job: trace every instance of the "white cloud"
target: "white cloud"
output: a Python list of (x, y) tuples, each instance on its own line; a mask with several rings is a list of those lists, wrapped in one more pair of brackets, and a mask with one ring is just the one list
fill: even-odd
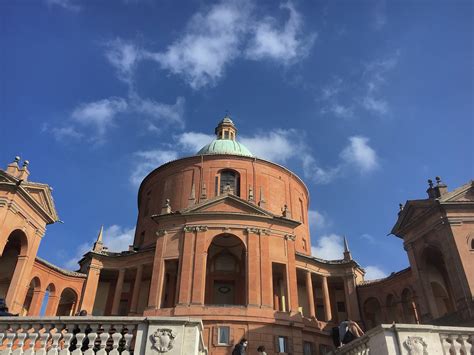
[(274, 18), (268, 17), (258, 22), (253, 36), (245, 53), (248, 59), (259, 60), (269, 58), (287, 64), (306, 56), (314, 42), (317, 34), (312, 34), (307, 36), (303, 35), (302, 28), (303, 22), (301, 16), (295, 9), (291, 2), (280, 5), (280, 8), (288, 10), (289, 14), (289, 18), (281, 30), (279, 29)]
[(111, 98), (101, 100), (93, 102), (80, 104), (72, 113), (71, 116), (74, 121), (82, 125), (92, 127), (96, 130), (98, 136), (102, 136), (110, 126), (113, 126), (116, 115), (125, 111), (128, 107), (127, 102), (122, 98), (111, 97)]
[(137, 44), (136, 44), (131, 41), (126, 41), (117, 37), (117, 39), (110, 41), (105, 44), (106, 50), (105, 54), (110, 63), (117, 69), (119, 79), (131, 84), (133, 78), (133, 74), (138, 62), (141, 58), (141, 51)]
[(303, 166), (303, 171), (305, 178), (309, 179), (317, 184), (327, 184), (333, 181), (341, 172), (341, 168), (339, 165), (329, 168), (325, 169), (319, 166), (314, 158), (311, 154), (307, 153), (302, 153), (300, 156)]
[(354, 116), (354, 112), (353, 108), (349, 106), (345, 106), (338, 103), (334, 103), (327, 108), (323, 109), (323, 113), (325, 113), (329, 111), (339, 118), (350, 118)]
[(366, 271), (365, 278), (366, 280), (370, 280), (379, 279), (387, 277), (387, 274), (380, 268), (376, 266), (366, 266), (364, 267), (365, 273)]
[(165, 163), (174, 160), (178, 158), (177, 152), (168, 150), (150, 150), (148, 151), (139, 151), (134, 154), (134, 164), (132, 172), (130, 177), (130, 181), (134, 186), (138, 186), (142, 181), (147, 174), (156, 168)]
[(323, 213), (320, 212), (316, 210), (311, 210), (311, 208), (308, 212), (309, 225), (312, 232), (317, 233), (323, 231), (329, 227), (332, 224), (328, 217)]
[(369, 243), (371, 244), (375, 244), (376, 242), (375, 238), (371, 235), (367, 233), (365, 233), (361, 235), (360, 238), (365, 240)]
[(378, 158), (375, 150), (368, 145), (369, 139), (365, 137), (359, 136), (354, 136), (349, 138), (350, 143), (341, 153), (341, 158), (346, 162), (353, 165), (357, 168), (363, 173), (367, 173), (372, 171), (378, 167)]
[(252, 137), (244, 136), (240, 137), (240, 141), (256, 156), (268, 160), (281, 163), (285, 163), (289, 159), (294, 157), (299, 153), (297, 148), (299, 140), (297, 131), (292, 129), (287, 130), (275, 129), (266, 133), (256, 135)]
[(154, 131), (159, 130), (156, 124), (164, 123), (169, 124), (174, 124), (180, 127), (184, 127), (184, 113), (185, 99), (182, 97), (178, 97), (175, 104), (171, 105), (159, 102), (149, 99), (144, 99), (134, 95), (131, 101), (132, 110), (137, 113), (143, 114), (151, 119), (148, 123), (148, 129)]
[(383, 99), (377, 99), (372, 96), (368, 95), (369, 96), (364, 97), (362, 103), (363, 107), (368, 111), (370, 111), (381, 116), (387, 114), (389, 111), (389, 109), (387, 101)]
[(214, 137), (216, 136), (197, 132), (184, 132), (176, 137), (180, 146), (186, 153), (190, 153), (194, 154), (198, 152), (202, 148), (216, 138)]
[(322, 259), (331, 260), (337, 260), (343, 258), (344, 245), (343, 247), (343, 237), (335, 234), (330, 234), (328, 235), (324, 235), (317, 240), (316, 246), (312, 246), (311, 251), (312, 249), (312, 255)]
[[(104, 229), (103, 234), (103, 245), (107, 247), (109, 251), (116, 252), (127, 251), (129, 246), (133, 244), (133, 240), (135, 232), (135, 228), (122, 227), (118, 225), (112, 225), (109, 227)], [(79, 269), (78, 262), (83, 256), (83, 255), (92, 250), (95, 240), (96, 242), (97, 235), (94, 238), (87, 242), (82, 243), (77, 247), (74, 255), (62, 265), (66, 268), (75, 270)]]
[(49, 6), (57, 6), (70, 11), (77, 12), (81, 10), (81, 7), (71, 0), (45, 0), (46, 4)]
[(126, 251), (129, 249), (129, 245), (132, 245), (135, 233), (135, 228), (122, 227), (118, 225), (113, 225), (103, 230), (103, 243), (108, 249), (108, 251), (118, 252), (122, 251)]
[(195, 89), (208, 85), (213, 85), (223, 76), (225, 67), (239, 55), (239, 48), (243, 39), (243, 35), (247, 29), (250, 16), (250, 7), (247, 1), (224, 1), (209, 8), (207, 12), (199, 12), (192, 17), (182, 37), (169, 46), (165, 52), (157, 53), (148, 52), (144, 55), (156, 61), (164, 68), (175, 74), (183, 76), (190, 86)]
[(374, 29), (379, 30), (383, 28), (387, 23), (386, 6), (386, 1), (384, 0), (378, 0), (377, 3), (374, 8), (373, 19), (373, 24)]

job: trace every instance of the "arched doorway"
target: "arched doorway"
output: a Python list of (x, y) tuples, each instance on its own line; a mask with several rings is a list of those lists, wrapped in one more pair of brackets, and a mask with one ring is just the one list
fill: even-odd
[(34, 277), (31, 281), (24, 301), (23, 306), (21, 313), (21, 315), (26, 316), (26, 315), (31, 316), (35, 315), (36, 311), (34, 306), (35, 299), (38, 295), (41, 290), (41, 283), (38, 277)]
[[(18, 256), (27, 256), (27, 238), (24, 232), (20, 230), (15, 230), (10, 234), (8, 238), (2, 254), (0, 257), (0, 297), (6, 300), (16, 266), (17, 266)], [(10, 308), (12, 306), (7, 304)]]
[(453, 300), (453, 293), (449, 276), (443, 256), (439, 249), (432, 246), (430, 246), (423, 252), (424, 276), (428, 279), (431, 290), (427, 290), (433, 298), (436, 309), (432, 317), (437, 318), (454, 311), (455, 307)]
[(413, 324), (417, 323), (416, 310), (416, 306), (414, 298), (412, 293), (410, 289), (406, 288), (405, 288), (402, 293), (401, 299), (404, 321), (404, 322), (408, 323)]
[(381, 307), (379, 302), (376, 298), (372, 297), (367, 299), (364, 303), (364, 315), (367, 329), (370, 329), (376, 326), (382, 322), (382, 318)]
[(77, 299), (78, 298), (76, 293), (73, 289), (69, 288), (65, 288), (62, 292), (60, 298), (56, 314), (58, 316), (69, 316), (74, 315), (75, 311), (76, 311)]
[(215, 237), (209, 246), (207, 258), (205, 303), (217, 305), (246, 305), (246, 273), (245, 246), (239, 238), (230, 234), (222, 234)]

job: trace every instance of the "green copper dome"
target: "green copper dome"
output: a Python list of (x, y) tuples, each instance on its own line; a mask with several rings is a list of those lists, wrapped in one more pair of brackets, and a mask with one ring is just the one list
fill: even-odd
[(197, 154), (198, 155), (224, 154), (236, 155), (253, 157), (253, 154), (242, 144), (234, 140), (226, 139), (215, 139), (210, 143), (203, 147)]
[(223, 154), (244, 156), (253, 157), (253, 154), (242, 144), (236, 141), (237, 129), (232, 121), (227, 114), (219, 123), (215, 130), (217, 138), (197, 152), (197, 155), (204, 155)]

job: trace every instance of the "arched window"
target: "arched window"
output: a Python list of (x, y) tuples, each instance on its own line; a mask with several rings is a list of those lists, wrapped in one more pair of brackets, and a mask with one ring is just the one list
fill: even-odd
[(240, 177), (238, 173), (234, 171), (230, 170), (223, 170), (220, 174), (220, 194), (226, 193), (230, 193), (236, 195), (236, 196), (240, 196)]

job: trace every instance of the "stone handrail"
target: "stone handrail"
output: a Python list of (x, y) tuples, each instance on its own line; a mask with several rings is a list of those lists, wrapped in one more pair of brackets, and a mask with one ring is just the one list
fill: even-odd
[(368, 331), (365, 335), (342, 347), (335, 350), (332, 354), (363, 355), (373, 354), (380, 355), (413, 355), (417, 354), (424, 355), (433, 354), (456, 355), (474, 355), (474, 327), (457, 327), (425, 325), (399, 324), (391, 324), (393, 325), (382, 324)]
[(0, 317), (0, 355), (95, 355), (126, 355), (159, 354), (167, 352), (174, 354), (194, 354), (198, 355), (207, 354), (202, 337), (202, 322), (196, 319), (173, 317), (103, 317), (86, 316), (82, 317)]

